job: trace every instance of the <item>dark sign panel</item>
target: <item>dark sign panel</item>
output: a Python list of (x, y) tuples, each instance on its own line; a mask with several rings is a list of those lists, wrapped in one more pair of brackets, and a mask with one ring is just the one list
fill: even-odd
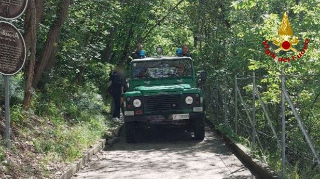
[(20, 71), (24, 64), (26, 57), (26, 52), (25, 43), (23, 38), (21, 34), (12, 24), (5, 22), (0, 22), (0, 73), (6, 75), (12, 75)]
[(14, 19), (19, 17), (25, 11), (27, 4), (28, 0), (0, 0), (0, 17), (7, 19)]

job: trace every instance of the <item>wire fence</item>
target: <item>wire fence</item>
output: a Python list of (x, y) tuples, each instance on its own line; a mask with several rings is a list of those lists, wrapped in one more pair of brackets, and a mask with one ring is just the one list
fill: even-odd
[(254, 74), (246, 76), (219, 75), (209, 79), (205, 87), (205, 95), (207, 110), (208, 114), (218, 128), (226, 131), (234, 138), (248, 145), (252, 150), (252, 154), (260, 156), (260, 159), (272, 166), (278, 171), (282, 173), (282, 178), (290, 178), (293, 174), (297, 174), (302, 178), (309, 178), (320, 177), (320, 161), (319, 157), (320, 145), (320, 79), (320, 75), (289, 75), (261, 76)]

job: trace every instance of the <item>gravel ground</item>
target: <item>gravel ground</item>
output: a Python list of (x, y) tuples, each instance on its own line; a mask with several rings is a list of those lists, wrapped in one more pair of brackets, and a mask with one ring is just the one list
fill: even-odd
[(221, 138), (216, 135), (213, 131), (206, 127), (206, 137), (204, 141), (200, 142), (192, 140), (192, 135), (179, 128), (168, 128), (146, 129), (142, 131), (138, 138), (139, 142), (136, 144), (127, 144), (124, 137), (124, 133), (122, 129), (120, 140), (113, 147), (108, 147), (93, 158), (89, 165), (74, 176), (73, 179), (97, 179), (101, 178), (116, 179), (159, 179), (163, 178), (170, 179), (194, 178), (223, 179), (232, 178), (241, 179), (254, 178), (250, 171), (244, 166), (225, 144)]

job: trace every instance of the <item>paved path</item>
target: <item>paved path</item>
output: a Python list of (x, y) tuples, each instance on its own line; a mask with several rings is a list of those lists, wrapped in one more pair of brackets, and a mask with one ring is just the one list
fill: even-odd
[(144, 130), (139, 138), (139, 143), (135, 144), (128, 144), (125, 142), (123, 130), (121, 134), (120, 141), (113, 146), (108, 148), (104, 151), (95, 156), (88, 166), (74, 176), (73, 179), (97, 179), (101, 178), (116, 179), (183, 179), (187, 178), (194, 179), (227, 179), (231, 178), (240, 179), (254, 178), (251, 173), (238, 159), (218, 136), (208, 128), (206, 128), (206, 137), (204, 141), (200, 142), (192, 140), (192, 135), (180, 129), (161, 128), (163, 129), (150, 129)]

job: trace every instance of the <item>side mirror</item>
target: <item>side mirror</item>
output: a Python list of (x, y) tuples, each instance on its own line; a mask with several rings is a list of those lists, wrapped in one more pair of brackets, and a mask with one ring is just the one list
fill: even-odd
[(207, 72), (203, 71), (199, 71), (198, 74), (199, 81), (200, 83), (204, 83), (207, 79)]

